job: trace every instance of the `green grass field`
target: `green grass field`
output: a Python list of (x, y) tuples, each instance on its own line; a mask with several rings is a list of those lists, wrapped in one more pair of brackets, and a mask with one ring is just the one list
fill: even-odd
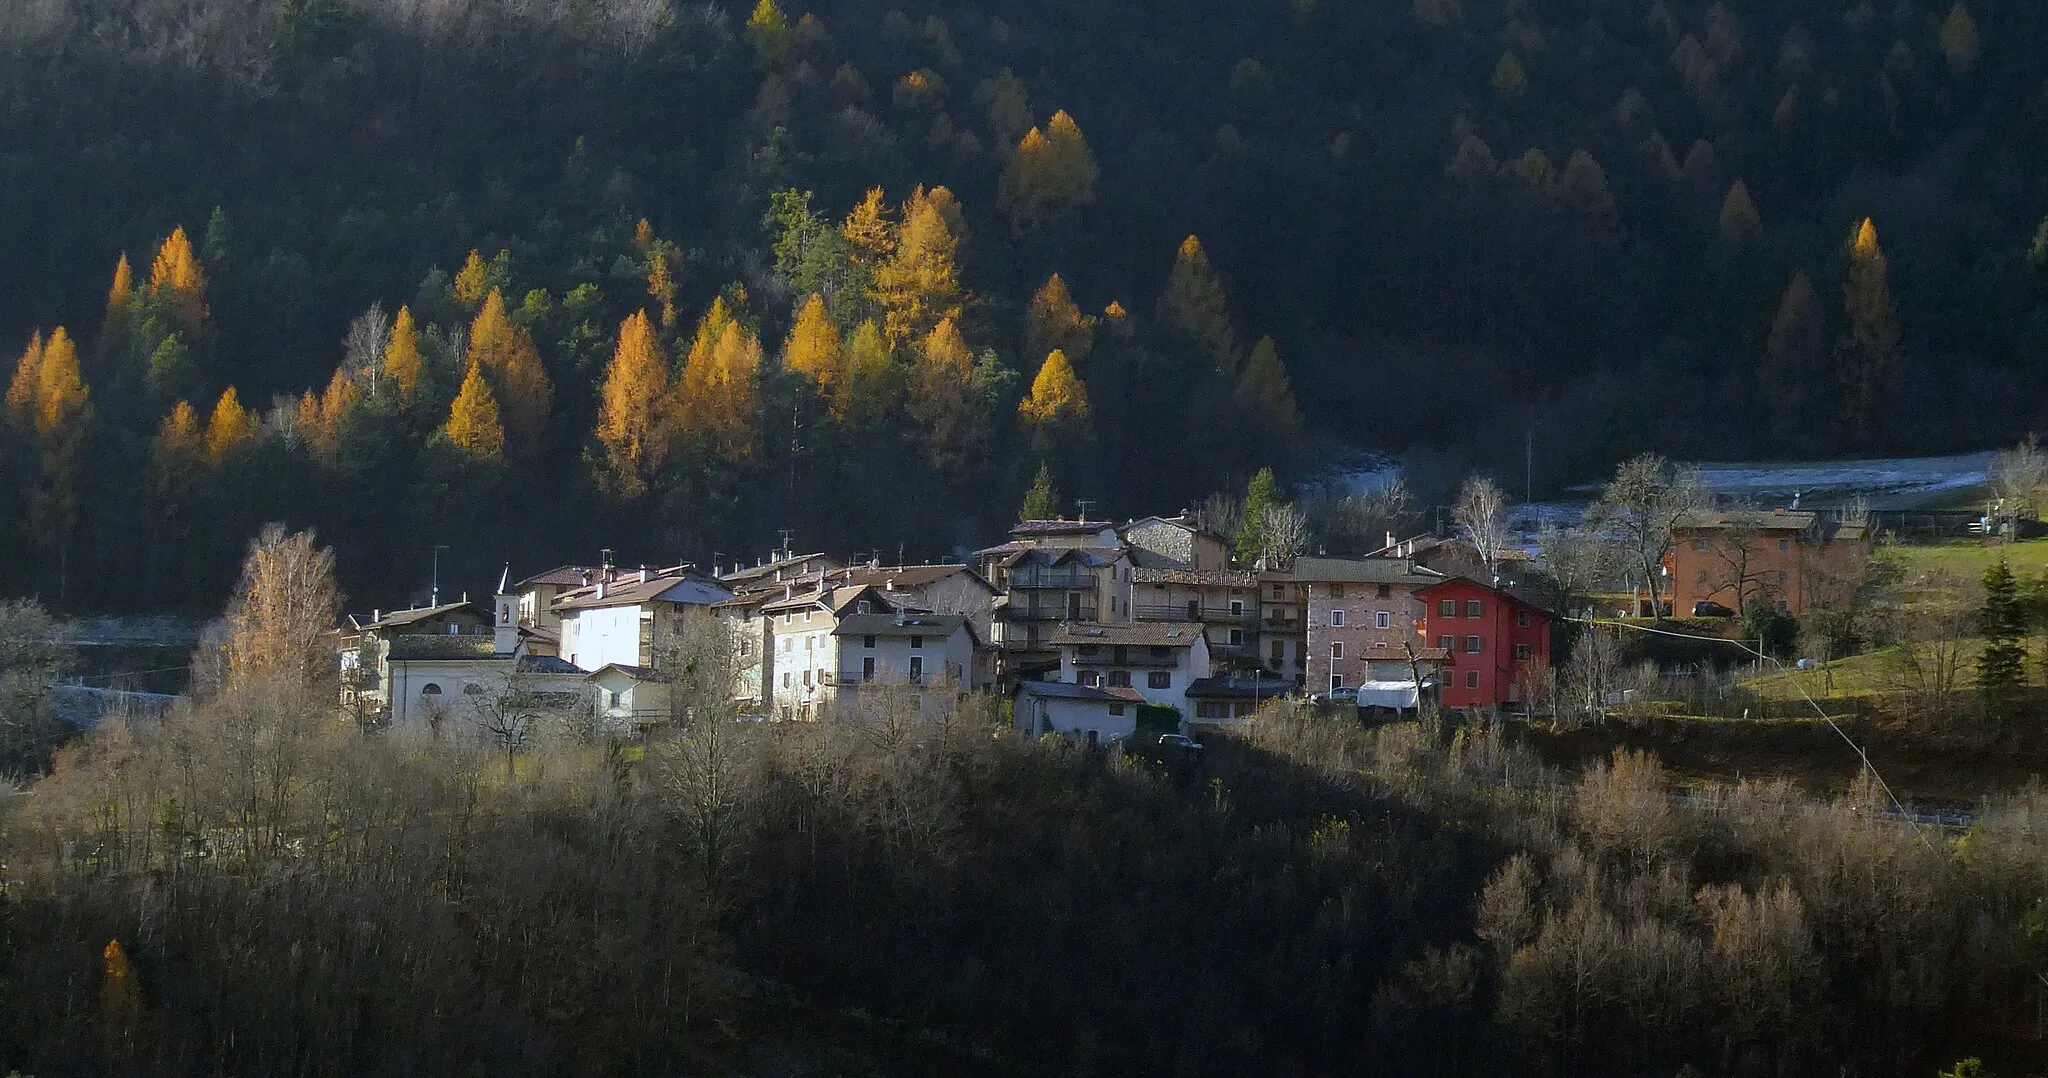
[(2015, 574), (2021, 577), (2036, 576), (2048, 570), (2048, 538), (2009, 543), (1981, 543), (1976, 541), (1958, 540), (1931, 544), (1898, 546), (1895, 551), (1908, 572), (1947, 572), (1959, 578), (1972, 589), (1977, 586), (1984, 572), (2002, 557), (2006, 558)]

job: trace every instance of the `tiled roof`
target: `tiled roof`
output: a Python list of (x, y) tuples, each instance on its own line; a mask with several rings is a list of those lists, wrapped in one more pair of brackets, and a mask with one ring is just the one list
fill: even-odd
[(858, 566), (838, 571), (831, 575), (842, 577), (848, 584), (892, 585), (897, 588), (922, 588), (963, 574), (993, 592), (997, 590), (966, 565), (954, 564), (893, 567)]
[[(741, 590), (750, 586), (781, 582), (771, 580), (778, 572), (804, 566), (812, 562), (827, 563), (818, 567), (836, 567), (837, 563), (826, 554), (819, 552), (776, 559), (754, 567), (734, 570), (718, 576), (719, 580), (735, 590)], [(809, 572), (817, 572), (818, 568), (811, 568)]]
[(1115, 525), (1108, 521), (1029, 520), (1021, 522), (1011, 529), (1011, 536), (1018, 538), (1091, 534), (1106, 530), (1114, 530)]
[(1018, 692), (1048, 698), (1088, 700), (1109, 703), (1145, 703), (1145, 698), (1134, 689), (1126, 687), (1099, 687), (1060, 682), (1036, 681), (1020, 681), (1017, 687)]
[(583, 670), (572, 663), (554, 656), (529, 656), (522, 656), (517, 660), (516, 669), (523, 673), (566, 674), (583, 674)]
[(1352, 582), (1421, 585), (1445, 579), (1441, 574), (1416, 565), (1405, 559), (1381, 558), (1354, 558), (1300, 557), (1294, 562), (1293, 577), (1298, 582)]
[(1520, 589), (1512, 589), (1494, 586), (1472, 578), (1463, 576), (1454, 576), (1417, 589), (1414, 595), (1421, 597), (1451, 584), (1468, 584), (1527, 608), (1548, 614), (1544, 607), (1528, 598)]
[(1708, 512), (1691, 514), (1682, 519), (1674, 530), (1725, 530), (1739, 528), (1774, 531), (1781, 530), (1805, 530), (1814, 526), (1820, 515), (1811, 510), (1775, 510), (1740, 510)]
[(1204, 626), (1198, 622), (1162, 622), (1107, 625), (1087, 622), (1066, 622), (1049, 638), (1048, 645), (1054, 647), (1069, 645), (1098, 644), (1167, 647), (1189, 647), (1203, 636)]
[(490, 615), (481, 608), (466, 601), (423, 608), (419, 608), (390, 612), (373, 621), (363, 621), (358, 617), (354, 618), (360, 630), (387, 630), (408, 627), (433, 618), (465, 610), (474, 614), (479, 620), (488, 623)]
[(702, 606), (710, 606), (733, 598), (732, 592), (688, 570), (678, 568), (650, 574), (644, 582), (637, 573), (625, 573), (604, 586), (602, 596), (597, 585), (566, 593), (554, 602), (555, 610), (566, 611), (646, 603), (659, 601)]
[(945, 639), (968, 624), (962, 615), (918, 613), (914, 614), (853, 614), (842, 618), (834, 631), (835, 635), (846, 637), (868, 636), (889, 637), (923, 636)]
[(568, 587), (579, 587), (586, 583), (585, 574), (595, 574), (598, 570), (592, 567), (565, 565), (527, 578), (518, 582), (514, 587), (522, 590), (530, 586), (554, 585)]
[(1138, 567), (1131, 571), (1131, 582), (1244, 587), (1257, 587), (1261, 573), (1252, 570), (1214, 569), (1150, 568)]
[(460, 661), (497, 659), (494, 637), (487, 635), (449, 635), (425, 634), (390, 638), (388, 656), (390, 661)]
[(588, 679), (593, 679), (608, 671), (617, 670), (637, 680), (652, 680), (658, 676), (658, 672), (654, 668), (627, 664), (613, 663), (590, 673)]

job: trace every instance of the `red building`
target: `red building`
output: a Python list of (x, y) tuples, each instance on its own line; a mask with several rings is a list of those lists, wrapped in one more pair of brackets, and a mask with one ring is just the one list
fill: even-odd
[(1509, 593), (1461, 576), (1417, 590), (1414, 596), (1425, 604), (1419, 632), (1426, 640), (1450, 653), (1441, 675), (1441, 704), (1448, 708), (1474, 708), (1523, 707), (1539, 698), (1550, 674), (1551, 617), (1548, 612)]

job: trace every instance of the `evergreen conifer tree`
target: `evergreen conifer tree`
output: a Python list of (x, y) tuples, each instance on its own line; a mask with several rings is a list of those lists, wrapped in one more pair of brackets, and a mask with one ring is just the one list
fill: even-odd
[(1988, 704), (2007, 704), (2024, 685), (2026, 615), (2016, 580), (2006, 559), (2001, 557), (1983, 575), (1984, 600), (1978, 616), (1979, 630), (1985, 642), (1977, 662), (1978, 684)]
[(1059, 513), (1060, 500), (1054, 485), (1049, 465), (1042, 462), (1020, 507), (1019, 522), (1055, 519)]

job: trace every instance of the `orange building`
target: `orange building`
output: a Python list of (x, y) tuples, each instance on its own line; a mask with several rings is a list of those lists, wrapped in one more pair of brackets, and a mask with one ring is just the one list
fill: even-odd
[(1720, 612), (1700, 604), (1712, 604), (1738, 616), (1746, 605), (1761, 599), (1792, 615), (1804, 615), (1815, 603), (1825, 601), (1868, 552), (1868, 528), (1826, 520), (1816, 512), (1781, 508), (1767, 511), (1750, 510), (1720, 511), (1692, 515), (1673, 529), (1673, 547), (1664, 564), (1669, 574), (1672, 614), (1679, 617)]

